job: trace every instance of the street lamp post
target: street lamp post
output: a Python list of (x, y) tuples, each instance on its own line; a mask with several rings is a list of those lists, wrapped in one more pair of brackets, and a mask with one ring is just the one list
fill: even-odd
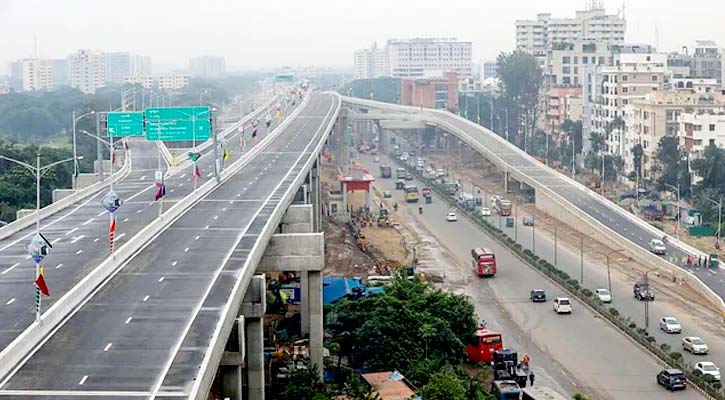
[(719, 201), (715, 201), (711, 199), (707, 198), (704, 198), (707, 200), (717, 205), (718, 205), (718, 219), (717, 240), (717, 245), (718, 249), (720, 246), (721, 236), (722, 214), (722, 196), (720, 196)]
[(74, 170), (73, 174), (74, 178), (74, 187), (77, 192), (78, 188), (78, 183), (79, 169), (77, 160), (78, 160), (77, 152), (76, 135), (76, 126), (78, 121), (85, 117), (89, 115), (94, 115), (96, 111), (91, 111), (80, 116), (76, 117), (75, 109), (72, 113), (72, 117), (73, 121), (72, 126), (73, 133), (72, 138), (74, 165)]
[(532, 227), (532, 250), (533, 254), (536, 254), (535, 239), (535, 228), (536, 224), (534, 216), (531, 217), (533, 222)]
[[(41, 167), (40, 162), (41, 155), (37, 152), (36, 157), (36, 164), (35, 166), (12, 158), (0, 155), (0, 159), (15, 163), (25, 168), (31, 172), (35, 178), (36, 184), (36, 218), (35, 225), (36, 231), (35, 240), (42, 237), (40, 234), (40, 185), (42, 176), (53, 167), (63, 163), (76, 160), (76, 157), (66, 159), (54, 162), (45, 166)], [(39, 288), (36, 287), (36, 299), (37, 303), (36, 308), (36, 321), (40, 322), (40, 305)], [(40, 262), (42, 258), (39, 260), (35, 260), (35, 273), (36, 279), (40, 274)], [(78, 159), (83, 159), (81, 155)]]
[[(677, 192), (677, 215), (676, 219), (677, 223), (676, 236), (678, 241), (680, 238), (680, 226), (681, 210), (680, 205), (681, 197), (680, 186), (679, 182), (676, 187), (665, 183), (664, 186), (666, 186), (675, 189)], [(718, 228), (719, 230), (719, 225)]]
[(607, 271), (608, 289), (609, 293), (613, 300), (613, 298), (611, 280), (611, 279), (610, 256), (613, 254), (618, 253), (623, 251), (623, 249), (617, 249), (605, 254), (606, 258)]

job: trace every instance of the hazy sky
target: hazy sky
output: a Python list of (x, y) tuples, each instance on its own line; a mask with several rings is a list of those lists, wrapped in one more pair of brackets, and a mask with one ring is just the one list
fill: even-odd
[[(450, 37), (473, 41), (474, 61), (495, 57), (502, 50), (511, 50), (514, 45), (514, 20), (535, 18), (537, 12), (550, 12), (555, 17), (573, 17), (574, 11), (585, 7), (587, 0), (356, 0), (238, 0), (234, 1), (208, 0), (0, 0), (0, 73), (4, 73), (8, 62), (33, 55), (33, 36), (37, 37), (37, 53), (39, 57), (60, 58), (81, 47), (109, 51), (123, 51), (152, 56), (154, 65), (185, 67), (190, 56), (209, 54), (226, 56), (228, 69), (301, 65), (351, 66), (353, 49), (369, 46), (374, 40), (383, 43), (386, 39), (427, 36)], [(725, 48), (725, 0), (626, 0), (627, 42), (655, 43), (655, 26), (659, 27), (660, 49), (673, 50), (702, 38), (713, 39)], [(622, 8), (623, 1), (604, 0), (609, 13)]]

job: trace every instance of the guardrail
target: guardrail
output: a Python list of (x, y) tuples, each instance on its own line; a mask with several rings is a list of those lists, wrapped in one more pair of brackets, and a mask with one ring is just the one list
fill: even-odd
[[(75, 193), (60, 200), (52, 203), (40, 209), (40, 220), (44, 219), (81, 200), (88, 198), (109, 185), (109, 180), (113, 179), (114, 183), (124, 179), (130, 172), (130, 155), (126, 156), (123, 165), (113, 176), (79, 190)], [(0, 228), (0, 240), (4, 239), (32, 225), (36, 222), (36, 212), (33, 212), (8, 224)]]
[[(69, 319), (134, 256), (144, 248), (168, 227), (180, 218), (202, 198), (219, 186), (214, 180), (209, 180), (182, 201), (176, 203), (163, 214), (145, 227), (130, 240), (117, 249), (114, 256), (108, 258), (92, 271), (41, 315), (40, 322), (34, 322), (0, 352), (0, 387), (4, 386), (18, 368)], [(255, 146), (221, 173), (221, 181), (225, 182), (251, 161), (279, 135), (284, 127), (298, 115), (310, 99), (306, 98), (272, 133), (264, 138)]]
[[(224, 318), (221, 324), (218, 324), (210, 343), (211, 351), (207, 351), (200, 369), (202, 373), (201, 379), (195, 380), (189, 395), (190, 399), (202, 400), (206, 398), (213, 379), (216, 374), (216, 368), (210, 369), (210, 365), (216, 365), (220, 362), (226, 341), (220, 342), (220, 337), (228, 336), (237, 317), (237, 313), (229, 310), (236, 310), (240, 308), (244, 293), (254, 273), (254, 269), (244, 273), (238, 278), (233, 290), (232, 301), (228, 302), (223, 312)], [(298, 188), (304, 183), (306, 172), (310, 170), (314, 162), (323, 149), (325, 142), (322, 138), (317, 138), (318, 142), (303, 167), (278, 204), (276, 211), (265, 224), (256, 242), (247, 257), (247, 265), (256, 267), (263, 255), (266, 244), (281, 222), (284, 213), (279, 210), (285, 210), (293, 200)], [(340, 96), (335, 93), (331, 93), (336, 99), (335, 115), (321, 131), (323, 136), (332, 130), (340, 110), (341, 100)], [(264, 246), (259, 244), (264, 242)]]
[[(517, 147), (512, 145), (503, 138), (487, 129), (466, 119), (454, 115), (445, 111), (426, 109), (423, 111), (433, 117), (428, 122), (436, 124), (459, 137), (468, 145), (518, 180), (527, 184), (535, 189), (537, 193), (542, 193), (552, 199), (559, 207), (563, 207), (569, 214), (569, 219), (573, 213), (577, 219), (584, 222), (592, 229), (600, 233), (600, 239), (609, 240), (631, 252), (634, 258), (646, 265), (651, 264), (677, 275), (687, 276), (687, 283), (700, 292), (714, 305), (719, 308), (720, 312), (725, 312), (725, 301), (695, 275), (651, 253), (637, 244), (627, 239), (619, 233), (606, 226), (548, 187), (541, 184), (532, 178), (511, 166), (498, 155), (463, 130), (436, 115), (448, 118), (457, 118), (462, 122), (475, 129), (510, 147), (512, 151), (525, 158), (533, 165), (557, 174), (557, 177), (569, 182), (579, 183), (554, 171)], [(383, 108), (382, 104), (366, 100), (344, 98), (348, 102), (376, 108)], [(383, 107), (404, 112), (421, 112), (419, 108), (390, 104)], [(638, 224), (645, 222), (619, 208), (618, 212), (625, 213), (628, 219)], [(602, 198), (608, 208), (615, 209), (619, 207)], [(584, 189), (591, 193), (591, 191), (580, 185)]]

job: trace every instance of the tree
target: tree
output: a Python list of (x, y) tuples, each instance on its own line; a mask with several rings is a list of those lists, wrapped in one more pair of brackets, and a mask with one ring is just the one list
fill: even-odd
[(345, 386), (345, 393), (347, 397), (351, 400), (379, 400), (381, 399), (380, 395), (374, 392), (370, 387), (370, 386), (363, 382), (360, 378), (356, 373), (351, 373), (346, 381)]
[(666, 188), (665, 184), (676, 186), (679, 180), (681, 154), (678, 145), (676, 137), (666, 136), (658, 142), (657, 156), (657, 160), (651, 164), (661, 166), (661, 172), (659, 178), (657, 179), (658, 187), (661, 191)]
[(698, 162), (693, 162), (693, 170), (694, 168), (703, 179), (700, 183), (700, 187), (705, 188), (712, 188), (721, 191), (725, 190), (725, 151), (714, 145), (710, 145), (705, 148), (704, 157), (700, 160), (695, 160)]
[[(539, 95), (543, 82), (543, 73), (535, 57), (522, 51), (517, 50), (512, 53), (501, 53), (497, 59), (498, 67), (497, 74), (501, 84), (502, 96), (507, 104), (511, 105), (510, 114), (511, 121), (519, 121), (522, 114), (524, 118), (523, 128), (524, 132), (532, 132), (538, 117), (539, 105)], [(525, 141), (520, 132), (517, 124), (512, 124), (511, 135), (511, 140), (518, 142), (519, 147), (522, 147)]]
[(569, 138), (573, 137), (575, 146), (575, 150), (576, 154), (582, 154), (583, 140), (582, 134), (583, 130), (582, 121), (580, 120), (574, 121), (567, 119), (562, 122), (560, 129), (566, 133)]
[(434, 374), (433, 374), (429, 382), (422, 389), (423, 398), (427, 400), (467, 400), (467, 387), (464, 381), (451, 371), (443, 370)]
[(579, 393), (575, 393), (573, 397), (573, 400), (589, 400), (587, 399), (589, 398), (584, 395)]
[(293, 369), (290, 375), (289, 381), (281, 396), (281, 400), (328, 400), (332, 398), (327, 392), (325, 385), (319, 377), (319, 371), (317, 365), (313, 365), (309, 368), (305, 369)]
[(400, 98), (401, 80), (397, 78), (383, 77), (371, 79), (360, 79), (352, 81), (339, 90), (342, 95), (367, 99), (371, 99), (371, 93), (374, 100), (396, 104), (399, 104)]
[(633, 156), (633, 160), (635, 176), (641, 178), (642, 174), (642, 169), (643, 147), (639, 143), (632, 147), (631, 151)]

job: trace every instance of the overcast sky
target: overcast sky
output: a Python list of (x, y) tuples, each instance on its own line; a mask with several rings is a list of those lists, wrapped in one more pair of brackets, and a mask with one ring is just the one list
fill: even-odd
[[(87, 48), (109, 51), (124, 51), (151, 56), (155, 66), (186, 67), (189, 57), (200, 55), (224, 55), (229, 69), (309, 65), (352, 66), (353, 49), (369, 46), (374, 41), (382, 43), (387, 39), (429, 36), (457, 38), (472, 41), (475, 61), (492, 58), (501, 51), (510, 51), (514, 45), (514, 20), (532, 19), (540, 12), (550, 12), (555, 17), (573, 17), (575, 10), (586, 8), (587, 0), (356, 0), (192, 0), (0, 0), (0, 73), (4, 73), (8, 62), (33, 55), (33, 37), (37, 38), (37, 57), (62, 58), (76, 49)], [(700, 39), (713, 39), (725, 48), (725, 0), (626, 0), (627, 42), (655, 43), (655, 26), (659, 27), (660, 49), (674, 50)], [(604, 0), (608, 12), (613, 13), (622, 8), (623, 1)]]

